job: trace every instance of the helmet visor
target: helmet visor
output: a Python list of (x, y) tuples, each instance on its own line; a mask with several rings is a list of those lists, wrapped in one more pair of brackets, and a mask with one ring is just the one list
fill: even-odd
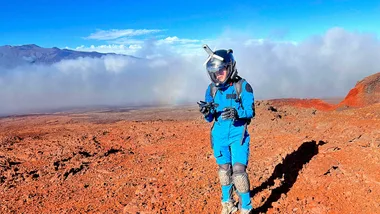
[(209, 73), (213, 73), (218, 72), (222, 70), (226, 67), (227, 67), (226, 63), (225, 63), (221, 61), (216, 59), (214, 59), (210, 60), (207, 64), (207, 67), (206, 68)]
[(218, 61), (220, 62), (213, 62), (208, 64), (207, 67), (207, 71), (210, 78), (215, 84), (224, 84), (228, 78), (228, 71), (227, 67), (225, 63)]

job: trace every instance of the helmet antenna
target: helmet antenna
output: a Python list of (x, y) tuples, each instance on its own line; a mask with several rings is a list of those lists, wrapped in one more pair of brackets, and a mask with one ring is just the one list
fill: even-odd
[(205, 62), (204, 61), (204, 66), (211, 58), (215, 58), (221, 61), (225, 60), (221, 57), (215, 54), (215, 52), (211, 50), (207, 44), (205, 44), (204, 43), (203, 48), (209, 55), (209, 56)]

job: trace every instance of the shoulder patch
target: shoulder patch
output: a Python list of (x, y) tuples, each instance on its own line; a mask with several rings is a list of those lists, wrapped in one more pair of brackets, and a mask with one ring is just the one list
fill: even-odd
[(247, 82), (245, 86), (245, 90), (248, 92), (253, 93), (253, 90), (250, 84)]

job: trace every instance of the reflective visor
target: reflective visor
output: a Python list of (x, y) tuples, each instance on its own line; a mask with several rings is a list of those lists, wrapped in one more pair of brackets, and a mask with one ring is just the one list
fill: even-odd
[(207, 66), (206, 68), (208, 72), (213, 73), (217, 72), (222, 69), (226, 67), (226, 64), (223, 62), (217, 59), (213, 58), (213, 60), (212, 58), (208, 64), (207, 62)]

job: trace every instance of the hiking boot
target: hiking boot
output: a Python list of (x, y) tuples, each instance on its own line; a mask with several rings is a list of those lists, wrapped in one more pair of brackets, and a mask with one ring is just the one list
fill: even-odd
[(222, 202), (222, 209), (221, 214), (230, 214), (234, 213), (238, 210), (237, 208), (232, 201), (228, 201), (230, 202)]
[(254, 209), (248, 209), (250, 210), (245, 209), (241, 209), (240, 214), (251, 214), (253, 210)]

